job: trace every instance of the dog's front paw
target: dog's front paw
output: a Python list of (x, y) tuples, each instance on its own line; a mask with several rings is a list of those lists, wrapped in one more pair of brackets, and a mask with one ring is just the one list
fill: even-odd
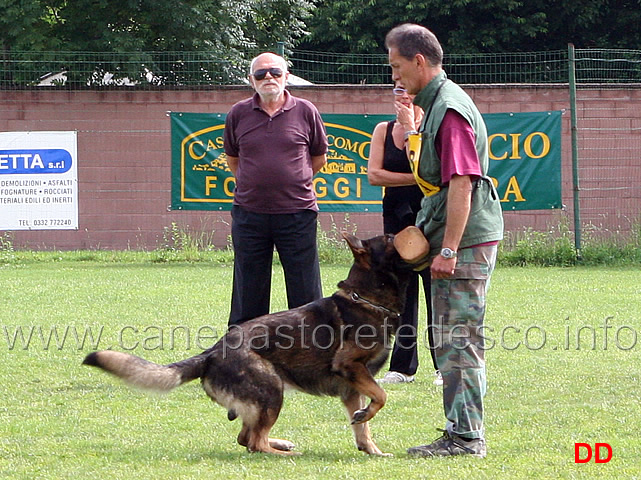
[(369, 420), (369, 409), (367, 408), (363, 408), (365, 409), (361, 409), (354, 412), (351, 423), (352, 425), (357, 424), (363, 423)]

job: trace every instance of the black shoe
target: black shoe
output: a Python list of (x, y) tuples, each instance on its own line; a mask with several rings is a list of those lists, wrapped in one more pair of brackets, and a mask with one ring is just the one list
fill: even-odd
[(486, 444), (484, 439), (479, 438), (466, 441), (457, 435), (443, 430), (443, 435), (431, 444), (409, 448), (407, 451), (410, 456), (417, 457), (439, 457), (461, 455), (471, 455), (475, 457), (482, 458), (486, 457)]

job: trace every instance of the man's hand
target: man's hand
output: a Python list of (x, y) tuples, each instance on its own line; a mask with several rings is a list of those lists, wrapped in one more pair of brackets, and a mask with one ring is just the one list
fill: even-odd
[(456, 267), (457, 259), (456, 257), (449, 259), (445, 259), (439, 253), (432, 261), (431, 266), (430, 264), (431, 277), (435, 279), (441, 279), (451, 277), (454, 273)]

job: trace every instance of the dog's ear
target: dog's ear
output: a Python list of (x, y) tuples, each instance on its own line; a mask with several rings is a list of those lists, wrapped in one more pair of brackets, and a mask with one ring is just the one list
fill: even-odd
[(363, 254), (367, 252), (361, 240), (355, 236), (346, 232), (341, 232), (342, 237), (345, 239), (354, 254)]
[(370, 266), (369, 250), (364, 246), (362, 241), (354, 235), (344, 232), (342, 232), (342, 236), (346, 241), (351, 250), (357, 264), (365, 268), (369, 268)]

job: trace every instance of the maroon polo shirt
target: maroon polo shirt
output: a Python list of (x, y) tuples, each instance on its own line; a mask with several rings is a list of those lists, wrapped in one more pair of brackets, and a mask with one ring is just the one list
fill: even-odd
[(239, 158), (234, 195), (234, 204), (256, 213), (292, 213), (307, 209), (319, 211), (312, 183), (313, 174), (311, 156), (318, 156), (327, 153), (328, 144), (324, 126), (319, 113), (311, 102), (294, 96), (285, 90), (286, 100), (283, 108), (271, 117), (260, 108), (258, 94), (237, 103), (230, 110), (226, 118), (224, 133), (225, 154)]

